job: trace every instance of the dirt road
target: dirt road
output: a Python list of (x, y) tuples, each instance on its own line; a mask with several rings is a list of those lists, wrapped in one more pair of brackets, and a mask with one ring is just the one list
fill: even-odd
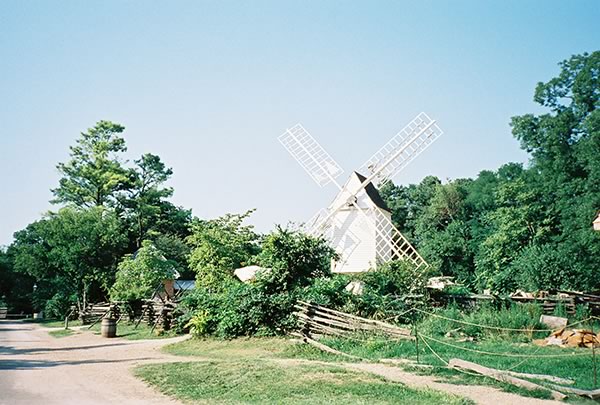
[(58, 339), (48, 335), (46, 330), (36, 325), (13, 321), (0, 321), (0, 404), (79, 404), (179, 404), (155, 391), (133, 376), (130, 370), (134, 365), (152, 362), (182, 361), (184, 358), (166, 355), (157, 350), (163, 345), (181, 340), (181, 338), (139, 341), (129, 341), (121, 339), (105, 339), (91, 333), (83, 333)]

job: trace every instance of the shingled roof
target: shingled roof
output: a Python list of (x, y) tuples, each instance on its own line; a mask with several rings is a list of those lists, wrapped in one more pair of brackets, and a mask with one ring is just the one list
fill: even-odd
[[(391, 212), (391, 211), (381, 196), (379, 192), (371, 182), (365, 188), (366, 193), (376, 206), (386, 211)], [(361, 183), (365, 181), (367, 178), (359, 173), (355, 172), (353, 173), (357, 176)]]

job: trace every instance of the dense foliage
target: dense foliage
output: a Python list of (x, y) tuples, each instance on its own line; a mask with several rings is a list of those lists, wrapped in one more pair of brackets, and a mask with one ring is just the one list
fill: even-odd
[(512, 133), (532, 157), (528, 167), (513, 163), (506, 164), (496, 171), (482, 171), (476, 179), (459, 179), (443, 184), (437, 178), (427, 177), (419, 185), (399, 186), (388, 184), (381, 192), (393, 211), (393, 219), (402, 231), (413, 240), (424, 257), (444, 275), (456, 276), (459, 280), (476, 289), (490, 288), (502, 292), (511, 292), (518, 288), (529, 290), (552, 289), (597, 290), (600, 284), (600, 234), (592, 230), (591, 224), (600, 207), (600, 51), (589, 55), (578, 55), (560, 64), (562, 69), (558, 77), (537, 85), (534, 100), (550, 111), (541, 115), (528, 114), (512, 118)]
[(142, 246), (134, 255), (126, 255), (119, 264), (115, 282), (111, 289), (110, 296), (112, 300), (123, 301), (131, 301), (144, 299), (149, 297), (163, 281), (173, 279), (175, 274), (175, 267), (173, 263), (165, 258), (160, 250), (157, 249), (151, 241), (143, 241)]
[(199, 286), (208, 288), (219, 289), (223, 283), (233, 277), (233, 270), (247, 264), (250, 259), (259, 251), (258, 242), (258, 236), (250, 225), (244, 225), (244, 221), (253, 211), (249, 211), (242, 215), (229, 214), (213, 220), (202, 220), (195, 218), (191, 224), (191, 235), (187, 238), (187, 242), (192, 248), (189, 259), (190, 267), (196, 274), (196, 279)]
[[(185, 298), (184, 305), (189, 308), (188, 325), (197, 336), (212, 334), (222, 337), (230, 337), (248, 335), (271, 335), (283, 333), (295, 326), (295, 320), (292, 315), (293, 305), (302, 289), (311, 283), (313, 279), (329, 275), (330, 264), (334, 253), (323, 239), (317, 239), (293, 230), (279, 228), (265, 237), (261, 252), (249, 259), (267, 269), (259, 274), (254, 282), (246, 284), (228, 275), (224, 277), (219, 285), (197, 283), (196, 290)], [(230, 236), (235, 240), (245, 240), (244, 236), (249, 235), (249, 229), (236, 221), (235, 230), (225, 226), (231, 232)]]
[(167, 199), (173, 195), (173, 189), (163, 186), (173, 173), (156, 155), (144, 154), (130, 166), (124, 156), (127, 149), (125, 141), (120, 135), (124, 130), (124, 126), (107, 121), (101, 121), (83, 133), (71, 149), (70, 158), (66, 163), (59, 163), (57, 167), (62, 176), (57, 188), (53, 189), (54, 202), (64, 206), (56, 212), (48, 212), (40, 219), (14, 234), (14, 242), (0, 257), (0, 292), (6, 296), (12, 311), (45, 310), (49, 316), (63, 316), (73, 304), (83, 307), (89, 303), (107, 299), (108, 293), (115, 280), (117, 265), (124, 255), (133, 253), (140, 247), (143, 240), (151, 240), (182, 274), (189, 274), (187, 257), (190, 251), (184, 239), (189, 235), (190, 211), (175, 206)]
[(64, 208), (55, 213), (49, 213), (42, 219), (31, 224), (25, 229), (15, 234), (15, 243), (9, 248), (9, 254), (14, 257), (14, 267), (16, 271), (34, 277), (36, 285), (33, 295), (34, 308), (43, 309), (48, 298), (63, 303), (62, 308), (68, 307), (70, 303), (76, 303), (81, 307), (91, 300), (98, 300), (114, 281), (116, 265), (127, 245), (127, 240), (123, 232), (121, 223), (115, 214), (99, 206), (88, 209)]

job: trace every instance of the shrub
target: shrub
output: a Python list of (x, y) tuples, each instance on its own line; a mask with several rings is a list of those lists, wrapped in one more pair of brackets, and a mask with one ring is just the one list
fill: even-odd
[(54, 295), (51, 299), (47, 300), (45, 304), (44, 311), (46, 317), (52, 319), (63, 319), (69, 312), (71, 307), (75, 301), (75, 297), (66, 295), (65, 293), (59, 292)]
[(119, 300), (130, 301), (148, 298), (162, 280), (174, 278), (174, 265), (163, 257), (160, 251), (149, 241), (142, 241), (142, 247), (133, 255), (126, 255), (119, 264), (115, 283), (112, 288), (110, 294), (112, 300)]
[(426, 279), (425, 273), (415, 270), (414, 266), (405, 261), (391, 261), (371, 271), (356, 276), (357, 280), (364, 283), (362, 295), (354, 296), (346, 306), (346, 310), (365, 317), (400, 322), (407, 322), (413, 319), (415, 314), (408, 309), (418, 306), (423, 306), (426, 298), (426, 292), (424, 287)]
[[(262, 335), (273, 335), (285, 333), (295, 326), (295, 321), (292, 315), (294, 300), (293, 294), (285, 293), (267, 294), (258, 284), (246, 284), (233, 280), (219, 290), (200, 288), (185, 297), (182, 303), (185, 307), (192, 309), (194, 314), (187, 322), (189, 327), (201, 327), (201, 335), (213, 334), (219, 337), (228, 338), (239, 336)], [(180, 324), (185, 320), (180, 319)]]
[(343, 309), (353, 297), (352, 293), (346, 290), (346, 286), (351, 282), (349, 277), (341, 275), (335, 275), (331, 277), (325, 277), (315, 278), (310, 285), (303, 287), (298, 294), (299, 299), (310, 302), (329, 307), (333, 309)]
[(271, 269), (267, 272), (261, 272), (258, 276), (257, 283), (261, 285), (266, 292), (274, 292), (291, 291), (297, 287), (302, 287), (310, 284), (314, 278), (330, 275), (331, 259), (335, 257), (335, 252), (324, 239), (310, 236), (295, 230), (285, 229), (278, 227), (276, 231), (266, 236), (262, 245), (262, 250), (255, 260), (260, 266)]
[(186, 324), (184, 328), (189, 328), (191, 334), (195, 337), (203, 337), (209, 333), (208, 325), (210, 320), (208, 312), (204, 310), (198, 310), (189, 320)]
[(196, 282), (199, 287), (209, 287), (215, 289), (221, 288), (221, 284), (230, 280), (233, 275), (233, 270), (246, 264), (260, 249), (258, 243), (258, 236), (250, 225), (244, 225), (244, 221), (250, 216), (253, 211), (249, 211), (243, 214), (229, 214), (213, 220), (203, 220), (195, 219), (191, 226), (191, 234), (186, 240), (192, 249), (189, 259), (190, 267), (196, 274)]

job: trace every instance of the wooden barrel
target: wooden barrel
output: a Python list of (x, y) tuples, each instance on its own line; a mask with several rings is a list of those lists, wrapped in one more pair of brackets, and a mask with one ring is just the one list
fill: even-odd
[(116, 336), (116, 325), (117, 327), (116, 320), (113, 318), (103, 318), (101, 324), (101, 335), (102, 337), (111, 338)]

